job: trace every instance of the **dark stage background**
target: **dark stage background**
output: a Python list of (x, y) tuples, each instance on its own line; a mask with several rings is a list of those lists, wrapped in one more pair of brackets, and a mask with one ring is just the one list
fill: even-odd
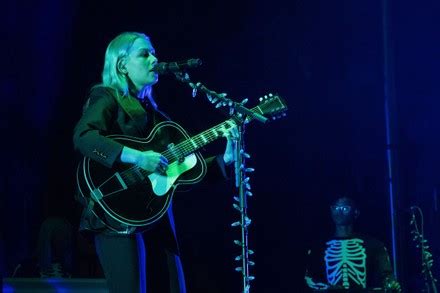
[[(89, 88), (100, 80), (105, 48), (109, 41), (121, 31), (141, 31), (150, 36), (161, 61), (172, 61), (197, 57), (203, 59), (204, 65), (191, 73), (192, 78), (219, 92), (225, 92), (238, 100), (248, 97), (250, 106), (256, 105), (258, 97), (270, 92), (280, 93), (286, 100), (290, 109), (287, 118), (265, 125), (254, 122), (247, 127), (246, 142), (256, 171), (251, 179), (254, 196), (250, 201), (250, 215), (253, 220), (250, 231), (251, 248), (256, 251), (252, 292), (302, 292), (305, 254), (309, 244), (332, 234), (327, 205), (339, 195), (348, 195), (357, 199), (362, 211), (357, 228), (384, 241), (391, 251), (391, 231), (388, 194), (384, 94), (384, 54), (382, 1), (246, 1), (69, 1), (41, 0), (28, 3), (6, 0), (1, 5), (5, 12), (2, 17), (1, 98), (3, 172), (1, 189), (2, 255), (0, 262), (4, 276), (11, 276), (18, 263), (34, 258), (38, 230), (43, 220), (51, 216), (64, 217), (76, 226), (79, 206), (74, 202), (74, 173), (77, 158), (72, 147), (72, 132)], [(440, 245), (437, 229), (439, 222), (436, 191), (439, 186), (440, 111), (438, 74), (440, 45), (438, 37), (440, 3), (433, 1), (390, 1), (391, 62), (396, 107), (391, 109), (397, 125), (393, 147), (398, 163), (397, 176), (398, 208), (399, 277), (406, 288), (415, 288), (420, 282), (418, 255), (408, 235), (409, 216), (407, 210), (413, 203), (421, 206), (425, 213), (425, 229), (437, 263)], [(240, 251), (231, 243), (241, 235), (229, 225), (237, 219), (232, 207), (233, 188), (227, 183), (197, 186), (190, 194), (177, 194), (174, 207), (189, 292), (237, 292), (241, 290), (240, 275), (234, 272), (234, 258)], [(192, 99), (190, 88), (165, 75), (154, 89), (160, 106), (193, 134), (204, 130), (225, 119), (202, 96)], [(223, 151), (223, 142), (206, 147), (207, 154)]]

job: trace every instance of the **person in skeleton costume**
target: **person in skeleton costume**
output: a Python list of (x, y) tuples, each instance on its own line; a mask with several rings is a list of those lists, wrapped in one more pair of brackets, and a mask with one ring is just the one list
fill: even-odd
[(386, 292), (400, 292), (400, 285), (394, 278), (388, 253), (383, 243), (371, 237), (364, 235), (354, 233), (353, 227), (354, 223), (359, 216), (360, 212), (355, 203), (351, 198), (343, 197), (336, 200), (330, 207), (332, 219), (335, 225), (335, 231), (334, 236), (315, 250), (309, 250), (307, 267), (305, 277), (306, 285), (311, 291), (352, 292), (364, 292), (372, 288), (383, 288), (391, 291)]

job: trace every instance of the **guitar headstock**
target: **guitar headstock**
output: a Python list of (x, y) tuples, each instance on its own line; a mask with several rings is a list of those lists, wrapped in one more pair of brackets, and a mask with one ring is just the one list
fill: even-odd
[(259, 98), (259, 105), (253, 108), (252, 110), (258, 112), (258, 113), (274, 120), (281, 118), (286, 116), (287, 105), (284, 99), (280, 95), (270, 93)]

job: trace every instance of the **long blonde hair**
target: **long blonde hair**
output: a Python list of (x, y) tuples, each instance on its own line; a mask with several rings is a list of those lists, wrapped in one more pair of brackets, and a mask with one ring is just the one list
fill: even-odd
[[(121, 59), (127, 57), (135, 41), (140, 38), (143, 38), (150, 42), (149, 37), (142, 33), (134, 32), (124, 32), (115, 37), (109, 44), (106, 50), (105, 57), (104, 66), (102, 74), (102, 84), (114, 89), (123, 96), (128, 96), (130, 91), (128, 77), (117, 69), (118, 63)], [(141, 95), (146, 96), (152, 101), (152, 87), (149, 85)]]

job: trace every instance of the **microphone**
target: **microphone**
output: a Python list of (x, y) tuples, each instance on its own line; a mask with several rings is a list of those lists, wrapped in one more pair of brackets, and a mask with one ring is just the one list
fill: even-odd
[(200, 66), (203, 62), (199, 59), (190, 59), (186, 61), (174, 62), (164, 62), (158, 63), (153, 67), (152, 71), (153, 71), (159, 74), (165, 74), (179, 72), (185, 71), (187, 69), (194, 68)]

